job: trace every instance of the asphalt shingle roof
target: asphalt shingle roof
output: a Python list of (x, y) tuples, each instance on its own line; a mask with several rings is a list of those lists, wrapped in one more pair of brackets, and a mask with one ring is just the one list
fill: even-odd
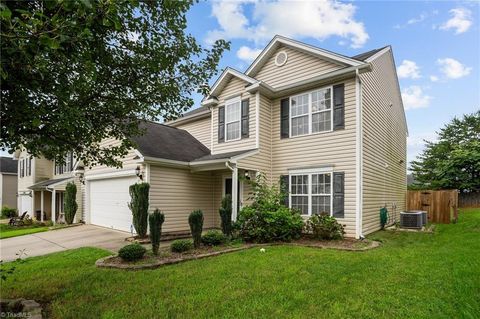
[(0, 172), (3, 173), (17, 173), (18, 171), (17, 169), (18, 165), (18, 161), (14, 160), (13, 158), (7, 157), (0, 157)]
[(381, 48), (371, 50), (357, 55), (350, 57), (357, 60), (365, 61), (363, 60), (365, 60), (382, 50), (388, 46), (386, 46)]
[(145, 135), (131, 138), (137, 145), (138, 150), (143, 156), (188, 162), (193, 160), (210, 154), (210, 150), (186, 131), (184, 130), (153, 122), (142, 122), (139, 126), (145, 130)]
[(72, 177), (63, 177), (65, 178), (51, 179), (40, 182), (37, 183), (29, 187), (31, 189), (35, 189), (48, 187), (48, 186), (72, 179), (74, 178)]
[(254, 150), (255, 149), (249, 149), (251, 150), (246, 150), (229, 152), (225, 153), (217, 154), (210, 154), (193, 160), (193, 162), (203, 161), (219, 159), (228, 159), (232, 157), (240, 155)]

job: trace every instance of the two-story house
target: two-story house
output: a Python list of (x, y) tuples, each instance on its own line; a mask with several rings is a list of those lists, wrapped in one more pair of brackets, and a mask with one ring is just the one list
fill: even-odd
[[(233, 199), (233, 219), (237, 218), (240, 208), (248, 202), (250, 188), (241, 177), (252, 178), (258, 173), (262, 173), (270, 184), (281, 183), (288, 191), (287, 205), (300, 211), (306, 217), (316, 213), (328, 212), (346, 226), (347, 236), (355, 237), (375, 231), (380, 228), (379, 209), (386, 206), (393, 216), (405, 208), (406, 184), (406, 148), (407, 126), (398, 83), (392, 49), (388, 46), (351, 57), (345, 56), (276, 35), (244, 73), (228, 68), (224, 70), (202, 102), (202, 106), (169, 123), (163, 124), (145, 122), (146, 132), (145, 136), (133, 138), (137, 145), (123, 160), (122, 170), (100, 166), (85, 170), (81, 184), (81, 219), (88, 223), (126, 231), (132, 231), (131, 213), (128, 208), (129, 195), (128, 186), (140, 180), (150, 182), (150, 209), (160, 208), (167, 216), (163, 228), (165, 232), (188, 232), (188, 214), (195, 209), (203, 209), (206, 228), (219, 226), (220, 220), (218, 212), (222, 197), (230, 193)], [(60, 193), (61, 180), (54, 184)], [(104, 145), (118, 142), (109, 139)], [(60, 179), (51, 177), (50, 182)]]

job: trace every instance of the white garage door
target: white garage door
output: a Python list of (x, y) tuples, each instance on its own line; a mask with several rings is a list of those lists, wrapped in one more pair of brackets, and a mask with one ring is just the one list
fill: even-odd
[(135, 183), (137, 179), (134, 175), (133, 177), (112, 178), (110, 179), (94, 180), (90, 181), (89, 189), (90, 211), (90, 221), (92, 224), (119, 230), (131, 232), (132, 214), (128, 207), (128, 201), (130, 203), (129, 186)]
[(20, 198), (20, 207), (18, 211), (20, 216), (26, 211), (27, 211), (29, 216), (32, 217), (32, 199), (30, 196), (26, 195), (21, 195)]

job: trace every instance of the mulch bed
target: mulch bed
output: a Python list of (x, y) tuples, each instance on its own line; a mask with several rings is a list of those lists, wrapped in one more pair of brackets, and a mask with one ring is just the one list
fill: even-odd
[(285, 243), (251, 244), (245, 243), (213, 247), (203, 246), (201, 248), (182, 253), (175, 253), (170, 251), (169, 248), (161, 248), (158, 256), (154, 256), (150, 251), (144, 257), (144, 258), (135, 262), (129, 262), (123, 261), (119, 256), (109, 256), (96, 261), (96, 266), (102, 268), (113, 268), (129, 270), (151, 269), (160, 267), (165, 265), (174, 264), (190, 260), (200, 259), (257, 247), (263, 248), (264, 247), (279, 245), (289, 245), (309, 247), (354, 251), (363, 251), (379, 247), (380, 243), (375, 241), (365, 240), (361, 241), (352, 239), (325, 241), (316, 240), (306, 237), (289, 243)]

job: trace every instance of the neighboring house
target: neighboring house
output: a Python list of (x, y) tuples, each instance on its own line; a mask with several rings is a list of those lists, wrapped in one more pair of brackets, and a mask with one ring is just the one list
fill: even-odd
[(64, 208), (64, 198), (65, 188), (68, 182), (74, 182), (77, 186), (77, 201), (79, 205), (79, 212), (76, 216), (77, 221), (81, 220), (82, 202), (82, 184), (79, 179), (75, 174), (75, 170), (79, 164), (73, 155), (66, 156), (64, 164), (58, 165), (53, 161), (48, 160), (44, 158), (37, 158), (30, 156), (26, 150), (17, 150), (13, 156), (18, 162), (18, 208), (19, 214), (27, 212), (29, 216), (33, 217), (40, 221), (49, 220), (59, 221), (63, 220)]
[[(189, 230), (187, 216), (193, 209), (202, 209), (205, 217), (204, 228), (218, 227), (220, 222), (218, 211), (223, 195), (231, 194), (233, 201), (233, 219), (237, 219), (239, 208), (248, 203), (250, 188), (240, 176), (254, 178), (257, 173), (262, 173), (270, 184), (282, 183), (290, 191), (286, 205), (300, 210), (305, 217), (325, 211), (336, 217), (346, 228), (347, 236), (356, 237), (380, 229), (379, 209), (386, 206), (394, 215), (405, 208), (406, 184), (406, 148), (407, 126), (398, 83), (392, 50), (389, 45), (351, 58), (276, 35), (244, 74), (228, 67), (219, 77), (200, 107), (167, 124), (145, 122), (146, 135), (134, 139), (138, 146), (122, 159), (123, 168), (119, 169), (101, 166), (86, 169), (83, 176), (81, 217), (85, 222), (126, 231), (132, 231), (131, 213), (127, 205), (130, 199), (128, 187), (141, 179), (150, 183), (150, 211), (158, 208), (166, 214), (163, 232), (185, 232)], [(50, 176), (47, 182), (59, 187), (64, 182)], [(105, 147), (119, 142), (114, 140), (105, 140)]]
[(6, 206), (10, 208), (17, 208), (17, 198), (16, 196), (17, 192), (17, 162), (13, 158), (7, 157), (0, 157), (0, 208)]

